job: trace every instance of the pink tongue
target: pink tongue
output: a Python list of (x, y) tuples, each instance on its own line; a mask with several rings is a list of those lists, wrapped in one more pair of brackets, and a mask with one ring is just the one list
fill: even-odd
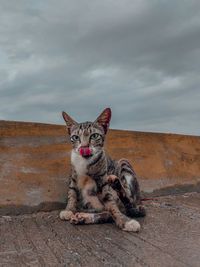
[(90, 147), (82, 147), (81, 146), (80, 151), (81, 156), (90, 156), (91, 152), (89, 148)]

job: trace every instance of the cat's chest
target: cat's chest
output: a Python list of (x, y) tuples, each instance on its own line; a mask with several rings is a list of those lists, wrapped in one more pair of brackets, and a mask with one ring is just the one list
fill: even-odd
[(89, 188), (96, 187), (96, 184), (94, 180), (89, 176), (88, 177), (87, 170), (87, 160), (76, 154), (77, 153), (72, 152), (71, 157), (71, 162), (73, 165), (73, 166), (75, 169), (77, 177), (77, 185), (79, 189), (79, 190), (83, 190), (85, 188)]
[(95, 209), (98, 211), (99, 211), (103, 210), (103, 206), (100, 202), (97, 196), (97, 186), (95, 181), (88, 175), (87, 174), (88, 170), (87, 169), (87, 163), (85, 158), (80, 157), (74, 153), (72, 153), (71, 158), (71, 162), (73, 165), (75, 169), (77, 177), (76, 176), (77, 182), (77, 186), (82, 195), (82, 197), (83, 205), (87, 205), (87, 206)]
[(76, 173), (78, 177), (86, 176), (87, 170), (87, 160), (82, 157), (83, 156), (78, 155), (72, 151), (71, 156), (71, 163), (75, 169)]

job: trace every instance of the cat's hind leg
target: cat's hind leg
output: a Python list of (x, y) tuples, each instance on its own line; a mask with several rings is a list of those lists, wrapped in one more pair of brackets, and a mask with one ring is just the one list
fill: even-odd
[(119, 228), (125, 231), (139, 232), (140, 230), (140, 223), (133, 219), (131, 219), (121, 212), (119, 208), (116, 200), (112, 190), (111, 189), (108, 184), (104, 186), (102, 191), (101, 198), (102, 202), (103, 202), (106, 209), (108, 211), (111, 213), (112, 217), (116, 224)]
[(126, 215), (130, 217), (142, 217), (146, 215), (145, 209), (144, 208), (141, 204), (140, 195), (140, 191), (137, 179), (135, 174), (128, 160), (124, 159), (123, 159), (118, 162), (118, 167), (119, 165), (118, 171), (119, 177), (118, 177), (114, 175), (109, 175), (107, 179), (108, 183), (117, 193), (119, 198), (124, 205), (126, 211)]
[(111, 212), (105, 211), (98, 213), (89, 213), (79, 212), (72, 216), (70, 222), (73, 224), (97, 224), (104, 223), (113, 222), (113, 219), (110, 213)]

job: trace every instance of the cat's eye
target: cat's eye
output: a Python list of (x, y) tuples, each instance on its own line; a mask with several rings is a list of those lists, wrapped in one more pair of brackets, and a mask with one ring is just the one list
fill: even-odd
[(97, 133), (93, 133), (95, 134), (92, 134), (90, 138), (93, 139), (97, 139), (99, 136), (99, 134)]
[(76, 141), (80, 140), (79, 139), (79, 136), (75, 135), (74, 134), (71, 138), (71, 140)]

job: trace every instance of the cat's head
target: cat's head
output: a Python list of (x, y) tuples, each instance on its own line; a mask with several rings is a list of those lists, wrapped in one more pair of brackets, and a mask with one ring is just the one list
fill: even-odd
[(67, 126), (68, 133), (70, 136), (71, 141), (73, 149), (73, 153), (74, 152), (80, 155), (85, 158), (90, 158), (103, 149), (104, 142), (105, 138), (105, 136), (109, 127), (109, 123), (111, 118), (111, 110), (110, 108), (106, 108), (97, 118), (94, 122), (90, 122), (78, 123), (71, 118), (67, 113), (63, 112), (62, 114)]

